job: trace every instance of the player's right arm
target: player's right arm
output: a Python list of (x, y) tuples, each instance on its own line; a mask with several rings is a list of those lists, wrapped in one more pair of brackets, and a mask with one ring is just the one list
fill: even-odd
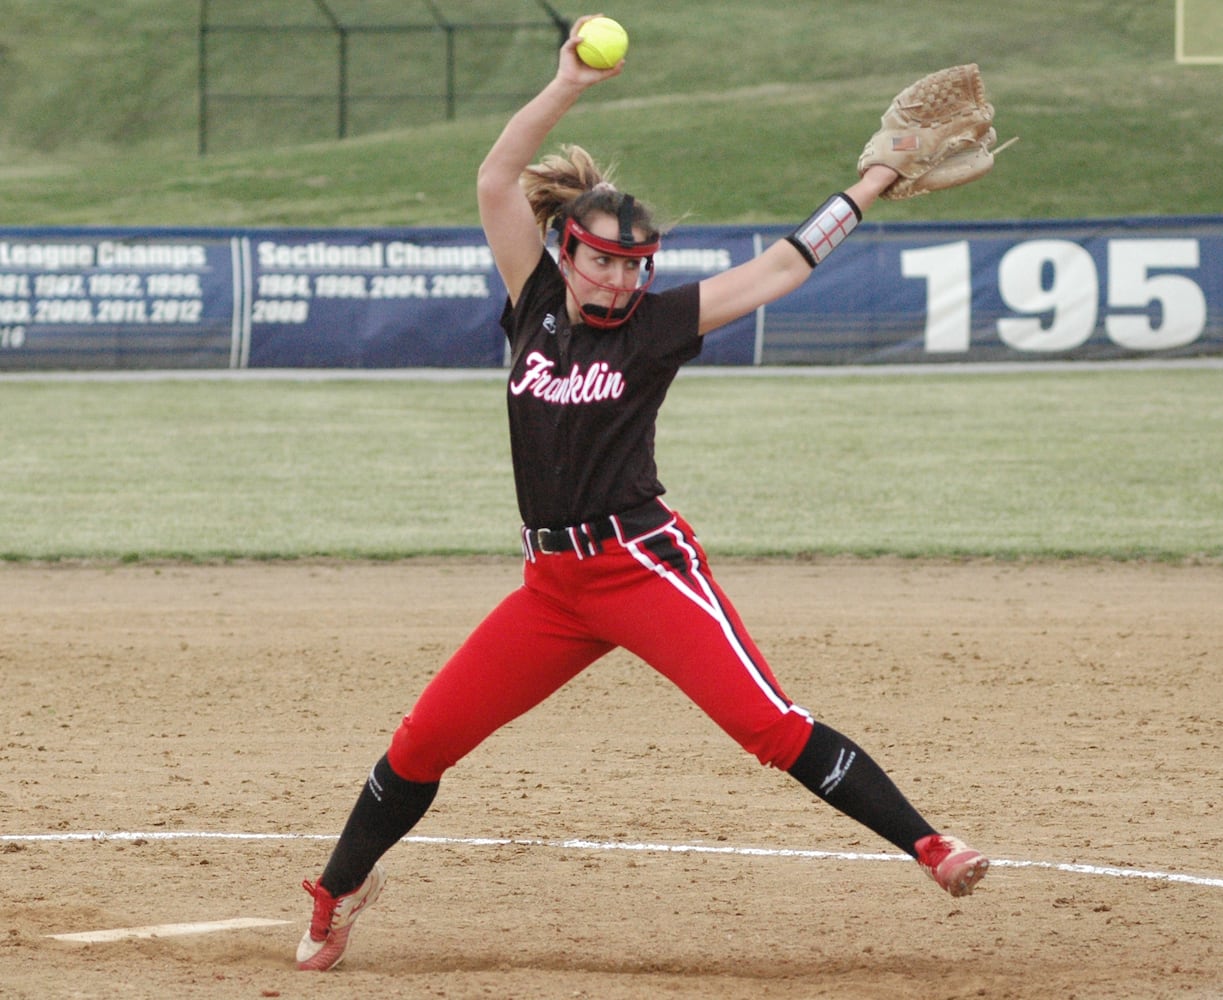
[(582, 17), (574, 23), (569, 38), (561, 49), (557, 73), (545, 88), (511, 118), (481, 164), (477, 177), (477, 198), (482, 227), (512, 303), (516, 303), (523, 286), (539, 262), (543, 238), (519, 181), (523, 172), (532, 162), (549, 133), (589, 86), (617, 75), (622, 71), (622, 64), (609, 70), (595, 70), (585, 65), (576, 54), (580, 27), (589, 17)]

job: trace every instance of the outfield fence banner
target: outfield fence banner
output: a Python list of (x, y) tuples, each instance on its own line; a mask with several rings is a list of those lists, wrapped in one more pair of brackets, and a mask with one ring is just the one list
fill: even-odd
[[(0, 371), (93, 369), (502, 367), (507, 361), (499, 320), (506, 294), (480, 230), (474, 227), (370, 229), (149, 229), (95, 228), (0, 228)], [(1178, 357), (1223, 354), (1223, 216), (1127, 218), (1046, 222), (864, 223), (800, 290), (709, 336), (698, 365), (824, 365)], [(683, 226), (668, 235), (656, 259), (656, 290), (705, 278), (755, 257), (793, 227)]]

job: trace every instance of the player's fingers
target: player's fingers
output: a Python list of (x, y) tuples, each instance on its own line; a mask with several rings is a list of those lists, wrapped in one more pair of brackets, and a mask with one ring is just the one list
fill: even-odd
[(600, 13), (579, 16), (580, 17), (575, 20), (571, 28), (570, 35), (570, 40), (580, 38), (581, 27), (592, 19), (604, 16)]

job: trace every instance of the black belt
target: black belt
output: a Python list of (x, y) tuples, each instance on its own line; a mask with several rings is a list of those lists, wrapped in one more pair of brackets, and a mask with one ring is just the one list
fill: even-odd
[(553, 529), (546, 528), (536, 529), (525, 529), (524, 533), (528, 546), (538, 554), (557, 554), (578, 551), (590, 552), (596, 550), (602, 542), (615, 537), (615, 529), (611, 519), (607, 518), (567, 528)]
[(522, 528), (523, 540), (528, 552), (547, 555), (574, 552), (584, 555), (595, 555), (601, 550), (603, 542), (617, 537), (617, 521), (626, 538), (635, 538), (661, 527), (672, 520), (675, 515), (663, 504), (655, 498), (620, 515), (600, 518), (574, 526), (559, 528)]

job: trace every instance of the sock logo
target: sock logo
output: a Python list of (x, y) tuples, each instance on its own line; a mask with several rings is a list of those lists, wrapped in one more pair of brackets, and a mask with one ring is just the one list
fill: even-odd
[(372, 769), (367, 782), (367, 788), (378, 802), (383, 802), (384, 789), (376, 775), (375, 770)]
[(839, 752), (836, 764), (831, 772), (825, 777), (820, 786), (820, 791), (822, 795), (826, 796), (836, 789), (850, 769), (856, 757), (856, 751), (847, 751), (843, 747)]

